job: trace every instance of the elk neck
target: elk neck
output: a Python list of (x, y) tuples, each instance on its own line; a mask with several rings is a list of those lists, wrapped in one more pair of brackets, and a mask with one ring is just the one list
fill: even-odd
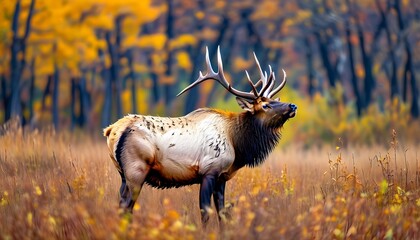
[(281, 136), (279, 128), (270, 127), (269, 125), (264, 123), (254, 115), (249, 112), (245, 112), (231, 117), (231, 125), (230, 127), (232, 139), (235, 151), (235, 157), (234, 164), (235, 168), (242, 168), (243, 166), (254, 167), (264, 162), (269, 153), (272, 151), (278, 142)]

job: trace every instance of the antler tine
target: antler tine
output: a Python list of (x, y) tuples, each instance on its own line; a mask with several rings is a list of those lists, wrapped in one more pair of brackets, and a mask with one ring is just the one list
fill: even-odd
[(268, 79), (264, 78), (264, 75), (261, 67), (257, 57), (255, 53), (256, 52), (253, 52), (254, 58), (256, 62), (256, 64), (259, 70), (260, 75), (260, 79), (262, 82), (264, 87), (265, 83), (266, 85), (266, 80)]
[(275, 85), (276, 78), (275, 77), (275, 73), (276, 72), (272, 71), (272, 69), (271, 65), (269, 65), (270, 73), (270, 78), (272, 74), (272, 81), (268, 89), (267, 90), (268, 93), (271, 92)]
[(263, 93), (262, 91), (262, 96), (267, 97), (269, 96), (270, 92), (273, 88), (275, 84), (275, 73), (273, 72), (271, 72), (268, 80), (268, 84), (265, 86), (267, 87), (265, 91)]
[(252, 80), (251, 80), (247, 70), (245, 70), (245, 72), (247, 76), (248, 83), (251, 85), (253, 94), (256, 96), (258, 96), (258, 92), (255, 85), (253, 84)]
[(262, 83), (262, 87), (260, 93), (259, 91), (258, 96), (266, 96), (265, 92), (266, 92), (268, 88), (272, 89), (273, 82), (272, 84), (272, 80), (276, 78), (272, 78), (273, 72), (271, 66), (269, 66), (270, 70), (269, 76), (267, 79), (267, 72), (265, 72), (263, 73), (262, 69), (257, 57), (256, 56), (255, 51), (254, 54), (254, 58), (255, 60), (260, 73), (260, 80), (253, 86), (256, 86)]
[[(211, 63), (209, 55), (208, 47), (206, 45), (206, 63), (207, 73), (210, 73), (215, 75), (216, 74), (211, 65)], [(202, 76), (201, 72), (200, 70), (200, 73)]]
[(270, 84), (270, 86), (267, 90), (268, 95), (273, 89), (275, 85), (276, 80), (275, 73), (276, 72), (272, 72), (272, 84)]
[(230, 85), (227, 81), (224, 75), (222, 60), (220, 52), (220, 46), (218, 46), (217, 53), (218, 69), (218, 73), (214, 72), (213, 67), (212, 69), (207, 46), (206, 49), (206, 60), (207, 72), (204, 76), (200, 71), (199, 77), (197, 80), (188, 86), (177, 95), (178, 96), (182, 94), (198, 84), (204, 81), (211, 79), (216, 81), (220, 83), (223, 87), (236, 96), (249, 100), (254, 100), (259, 96), (257, 96), (253, 94), (237, 90)]
[(181, 95), (185, 92), (189, 90), (198, 84), (206, 80), (211, 79), (207, 76), (215, 76), (216, 74), (213, 69), (210, 61), (208, 48), (206, 45), (206, 67), (207, 71), (206, 75), (203, 75), (201, 71), (199, 71), (199, 78), (194, 82), (188, 86), (179, 93), (178, 92), (177, 97)]
[(285, 85), (287, 81), (286, 78), (286, 71), (285, 73), (284, 69), (282, 69), (284, 76), (283, 80), (279, 86), (273, 90), (268, 94), (268, 98), (271, 98), (281, 90)]
[[(274, 77), (274, 72), (273, 72), (271, 67), (269, 64), (270, 74), (267, 81), (265, 85), (264, 84), (260, 93), (260, 97), (261, 96), (267, 97), (274, 85), (275, 75)], [(267, 79), (267, 75), (266, 78)]]

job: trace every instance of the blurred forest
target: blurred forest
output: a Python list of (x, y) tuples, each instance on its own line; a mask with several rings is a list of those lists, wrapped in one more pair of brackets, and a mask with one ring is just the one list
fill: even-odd
[[(283, 68), (287, 72), (288, 86), (280, 94), (283, 100), (297, 103), (299, 107), (297, 121), (307, 136), (321, 136), (327, 141), (347, 134), (347, 139), (363, 137), (376, 141), (380, 136), (374, 131), (409, 126), (419, 122), (420, 16), (420, 2), (412, 0), (218, 0), (141, 0), (0, 0), (0, 123), (19, 118), (23, 125), (35, 128), (52, 124), (56, 130), (81, 128), (97, 130), (128, 113), (154, 114), (172, 116), (184, 114), (203, 106), (227, 106), (232, 98), (224, 89), (211, 82), (203, 84), (176, 98), (177, 93), (198, 77), (198, 72), (205, 69), (205, 47), (209, 46), (210, 56), (214, 60), (218, 44), (220, 46), (227, 77), (237, 89), (248, 90), (244, 70), (248, 70), (255, 80), (257, 71), (252, 55), (254, 50), (265, 70), (270, 64), (280, 79)], [(320, 124), (326, 126), (322, 133), (318, 132)]]

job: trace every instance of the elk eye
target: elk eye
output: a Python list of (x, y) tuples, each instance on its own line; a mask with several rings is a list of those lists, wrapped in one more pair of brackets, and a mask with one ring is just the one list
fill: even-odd
[(267, 109), (272, 108), (267, 104), (263, 105), (262, 104), (262, 108), (266, 110)]

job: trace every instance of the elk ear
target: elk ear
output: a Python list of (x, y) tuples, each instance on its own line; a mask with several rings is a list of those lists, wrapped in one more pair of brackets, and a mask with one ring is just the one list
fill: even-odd
[(252, 113), (253, 115), (254, 113), (254, 105), (251, 103), (241, 98), (237, 97), (236, 98), (237, 102), (241, 108)]

